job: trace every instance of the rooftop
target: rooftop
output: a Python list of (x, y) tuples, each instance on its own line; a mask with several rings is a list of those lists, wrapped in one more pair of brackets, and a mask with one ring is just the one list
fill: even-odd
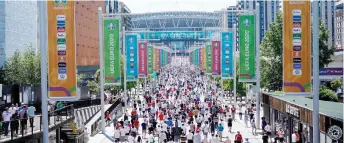
[[(319, 113), (326, 116), (330, 117), (339, 121), (343, 122), (343, 114), (344, 104), (342, 103), (337, 102), (321, 101), (320, 99), (319, 104)], [(289, 103), (292, 104), (305, 108), (312, 111), (313, 109), (313, 100), (304, 96), (286, 96), (282, 93), (263, 93), (269, 95)]]

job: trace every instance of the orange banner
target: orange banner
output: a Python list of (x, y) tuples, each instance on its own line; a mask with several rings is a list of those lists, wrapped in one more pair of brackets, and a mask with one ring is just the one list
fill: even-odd
[(311, 16), (310, 1), (284, 1), (283, 4), (283, 29), (283, 65), (283, 91), (287, 93), (301, 94), (311, 92)]
[(158, 49), (154, 49), (154, 54), (153, 58), (154, 62), (154, 71), (157, 72), (158, 72), (160, 67), (159, 68), (160, 64), (160, 50)]
[(48, 71), (49, 84), (48, 82), (49, 90), (49, 98), (53, 100), (59, 100), (57, 101), (68, 100), (73, 100), (77, 99), (76, 72), (76, 57), (75, 44), (74, 13), (74, 9), (75, 1), (47, 1), (48, 23), (48, 48), (49, 64)]
[(202, 71), (206, 72), (206, 51), (205, 47), (201, 49), (202, 53), (201, 51), (202, 55), (201, 54), (203, 61), (202, 59), (202, 63), (201, 67)]

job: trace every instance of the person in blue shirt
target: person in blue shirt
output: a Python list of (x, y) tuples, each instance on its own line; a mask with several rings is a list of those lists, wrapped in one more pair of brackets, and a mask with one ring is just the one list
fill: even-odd
[(173, 122), (171, 118), (169, 118), (167, 122), (168, 126), (171, 127), (173, 126)]
[(217, 130), (220, 140), (222, 139), (222, 133), (224, 129), (224, 128), (221, 123), (217, 126)]

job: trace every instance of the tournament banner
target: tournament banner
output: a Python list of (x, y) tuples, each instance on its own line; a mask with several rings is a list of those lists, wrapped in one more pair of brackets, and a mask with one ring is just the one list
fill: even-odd
[(203, 60), (203, 56), (204, 52), (203, 54), (203, 48), (200, 48), (199, 51), (199, 67), (202, 71), (204, 61)]
[(116, 19), (112, 20), (108, 19), (104, 19), (103, 22), (103, 32), (104, 42), (103, 40), (104, 48), (104, 84), (109, 85), (120, 85), (121, 83), (121, 70), (120, 59), (121, 55), (119, 37), (120, 39), (120, 20)]
[(212, 41), (212, 75), (215, 76), (220, 76), (221, 74), (221, 66), (220, 68), (221, 64), (220, 61), (222, 60), (220, 58), (221, 54), (221, 44), (220, 46), (221, 42), (219, 41)]
[(165, 61), (164, 65), (166, 66), (168, 63), (168, 52), (166, 50), (164, 56), (165, 54), (165, 60), (163, 61)]
[(160, 67), (163, 67), (164, 65), (164, 50), (160, 49)]
[(207, 61), (206, 56), (206, 48), (203, 47), (202, 50), (202, 58), (203, 60), (202, 65), (202, 69), (205, 73), (206, 71), (206, 59)]
[(130, 34), (125, 36), (126, 40), (126, 73), (127, 75), (126, 80), (129, 81), (137, 81), (138, 79), (138, 36), (135, 34)]
[(222, 32), (221, 39), (222, 48), (221, 62), (221, 77), (224, 79), (232, 79), (233, 77), (233, 52), (233, 42), (232, 44), (233, 38), (233, 33), (231, 32)]
[(311, 19), (311, 1), (301, 1), (297, 3), (293, 3), (289, 1), (284, 1), (283, 4), (283, 53), (283, 92), (290, 94), (303, 94), (308, 95), (311, 91), (311, 25), (310, 27)]
[(148, 62), (147, 60), (148, 64), (148, 74), (151, 75), (154, 71), (154, 64), (152, 63), (154, 63), (153, 59), (154, 61), (153, 56), (153, 52), (154, 54), (153, 50), (153, 46), (152, 45), (148, 45), (150, 46), (147, 46), (148, 52), (147, 51), (148, 57)]
[(139, 70), (138, 77), (141, 78), (147, 78), (148, 67), (147, 62), (147, 42), (139, 42), (139, 56), (138, 54), (139, 60)]
[(78, 100), (77, 88), (76, 69), (75, 29), (75, 1), (47, 1), (47, 9), (48, 13), (47, 16), (49, 24), (47, 24), (48, 28), (48, 48), (49, 46), (48, 55), (48, 88), (49, 86), (48, 97), (52, 100), (63, 101)]
[(255, 82), (255, 45), (256, 47), (255, 40), (255, 16), (253, 15), (240, 15), (239, 18), (239, 58), (239, 72), (240, 70), (239, 78), (239, 82)]
[(158, 49), (154, 49), (154, 71), (157, 72), (159, 71), (160, 67), (160, 50)]
[(206, 48), (206, 73), (208, 74), (212, 74), (212, 46), (211, 45), (207, 45)]
[(195, 55), (196, 61), (196, 66), (199, 67), (199, 49), (197, 49), (195, 50), (195, 54), (196, 56)]

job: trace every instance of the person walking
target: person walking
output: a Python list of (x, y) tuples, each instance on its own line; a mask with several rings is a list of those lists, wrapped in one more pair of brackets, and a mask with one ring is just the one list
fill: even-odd
[(190, 129), (189, 132), (186, 137), (187, 137), (187, 139), (188, 143), (193, 143), (193, 140), (194, 138), (192, 133)]
[(257, 129), (255, 124), (255, 120), (253, 120), (255, 119), (251, 120), (251, 124), (252, 134), (254, 135), (258, 134), (256, 132)]
[[(265, 129), (265, 131), (269, 139), (270, 138), (271, 139), (271, 134), (272, 130), (270, 125), (268, 122), (267, 124), (264, 129)], [(271, 141), (272, 140), (270, 140), (270, 141)]]
[(245, 110), (244, 118), (244, 122), (246, 127), (248, 127), (248, 125), (249, 117), (246, 111)]
[(235, 136), (235, 143), (242, 143), (243, 142), (243, 138), (239, 131), (237, 131), (237, 134)]
[(11, 113), (7, 107), (6, 106), (6, 110), (7, 111), (3, 112), (2, 116), (3, 120), (4, 134), (6, 136), (8, 136), (8, 132), (9, 126), (11, 119), (12, 114)]
[(224, 129), (224, 128), (221, 123), (220, 123), (217, 128), (217, 132), (220, 139), (221, 142), (222, 140), (222, 133)]
[(232, 122), (233, 120), (230, 114), (229, 117), (227, 121), (228, 129), (229, 127), (229, 132), (232, 132)]
[(18, 111), (17, 109), (14, 113), (13, 115), (12, 113), (11, 120), (11, 125), (10, 123), (11, 129), (11, 136), (14, 136), (12, 135), (16, 136), (18, 135), (19, 121), (19, 116)]

